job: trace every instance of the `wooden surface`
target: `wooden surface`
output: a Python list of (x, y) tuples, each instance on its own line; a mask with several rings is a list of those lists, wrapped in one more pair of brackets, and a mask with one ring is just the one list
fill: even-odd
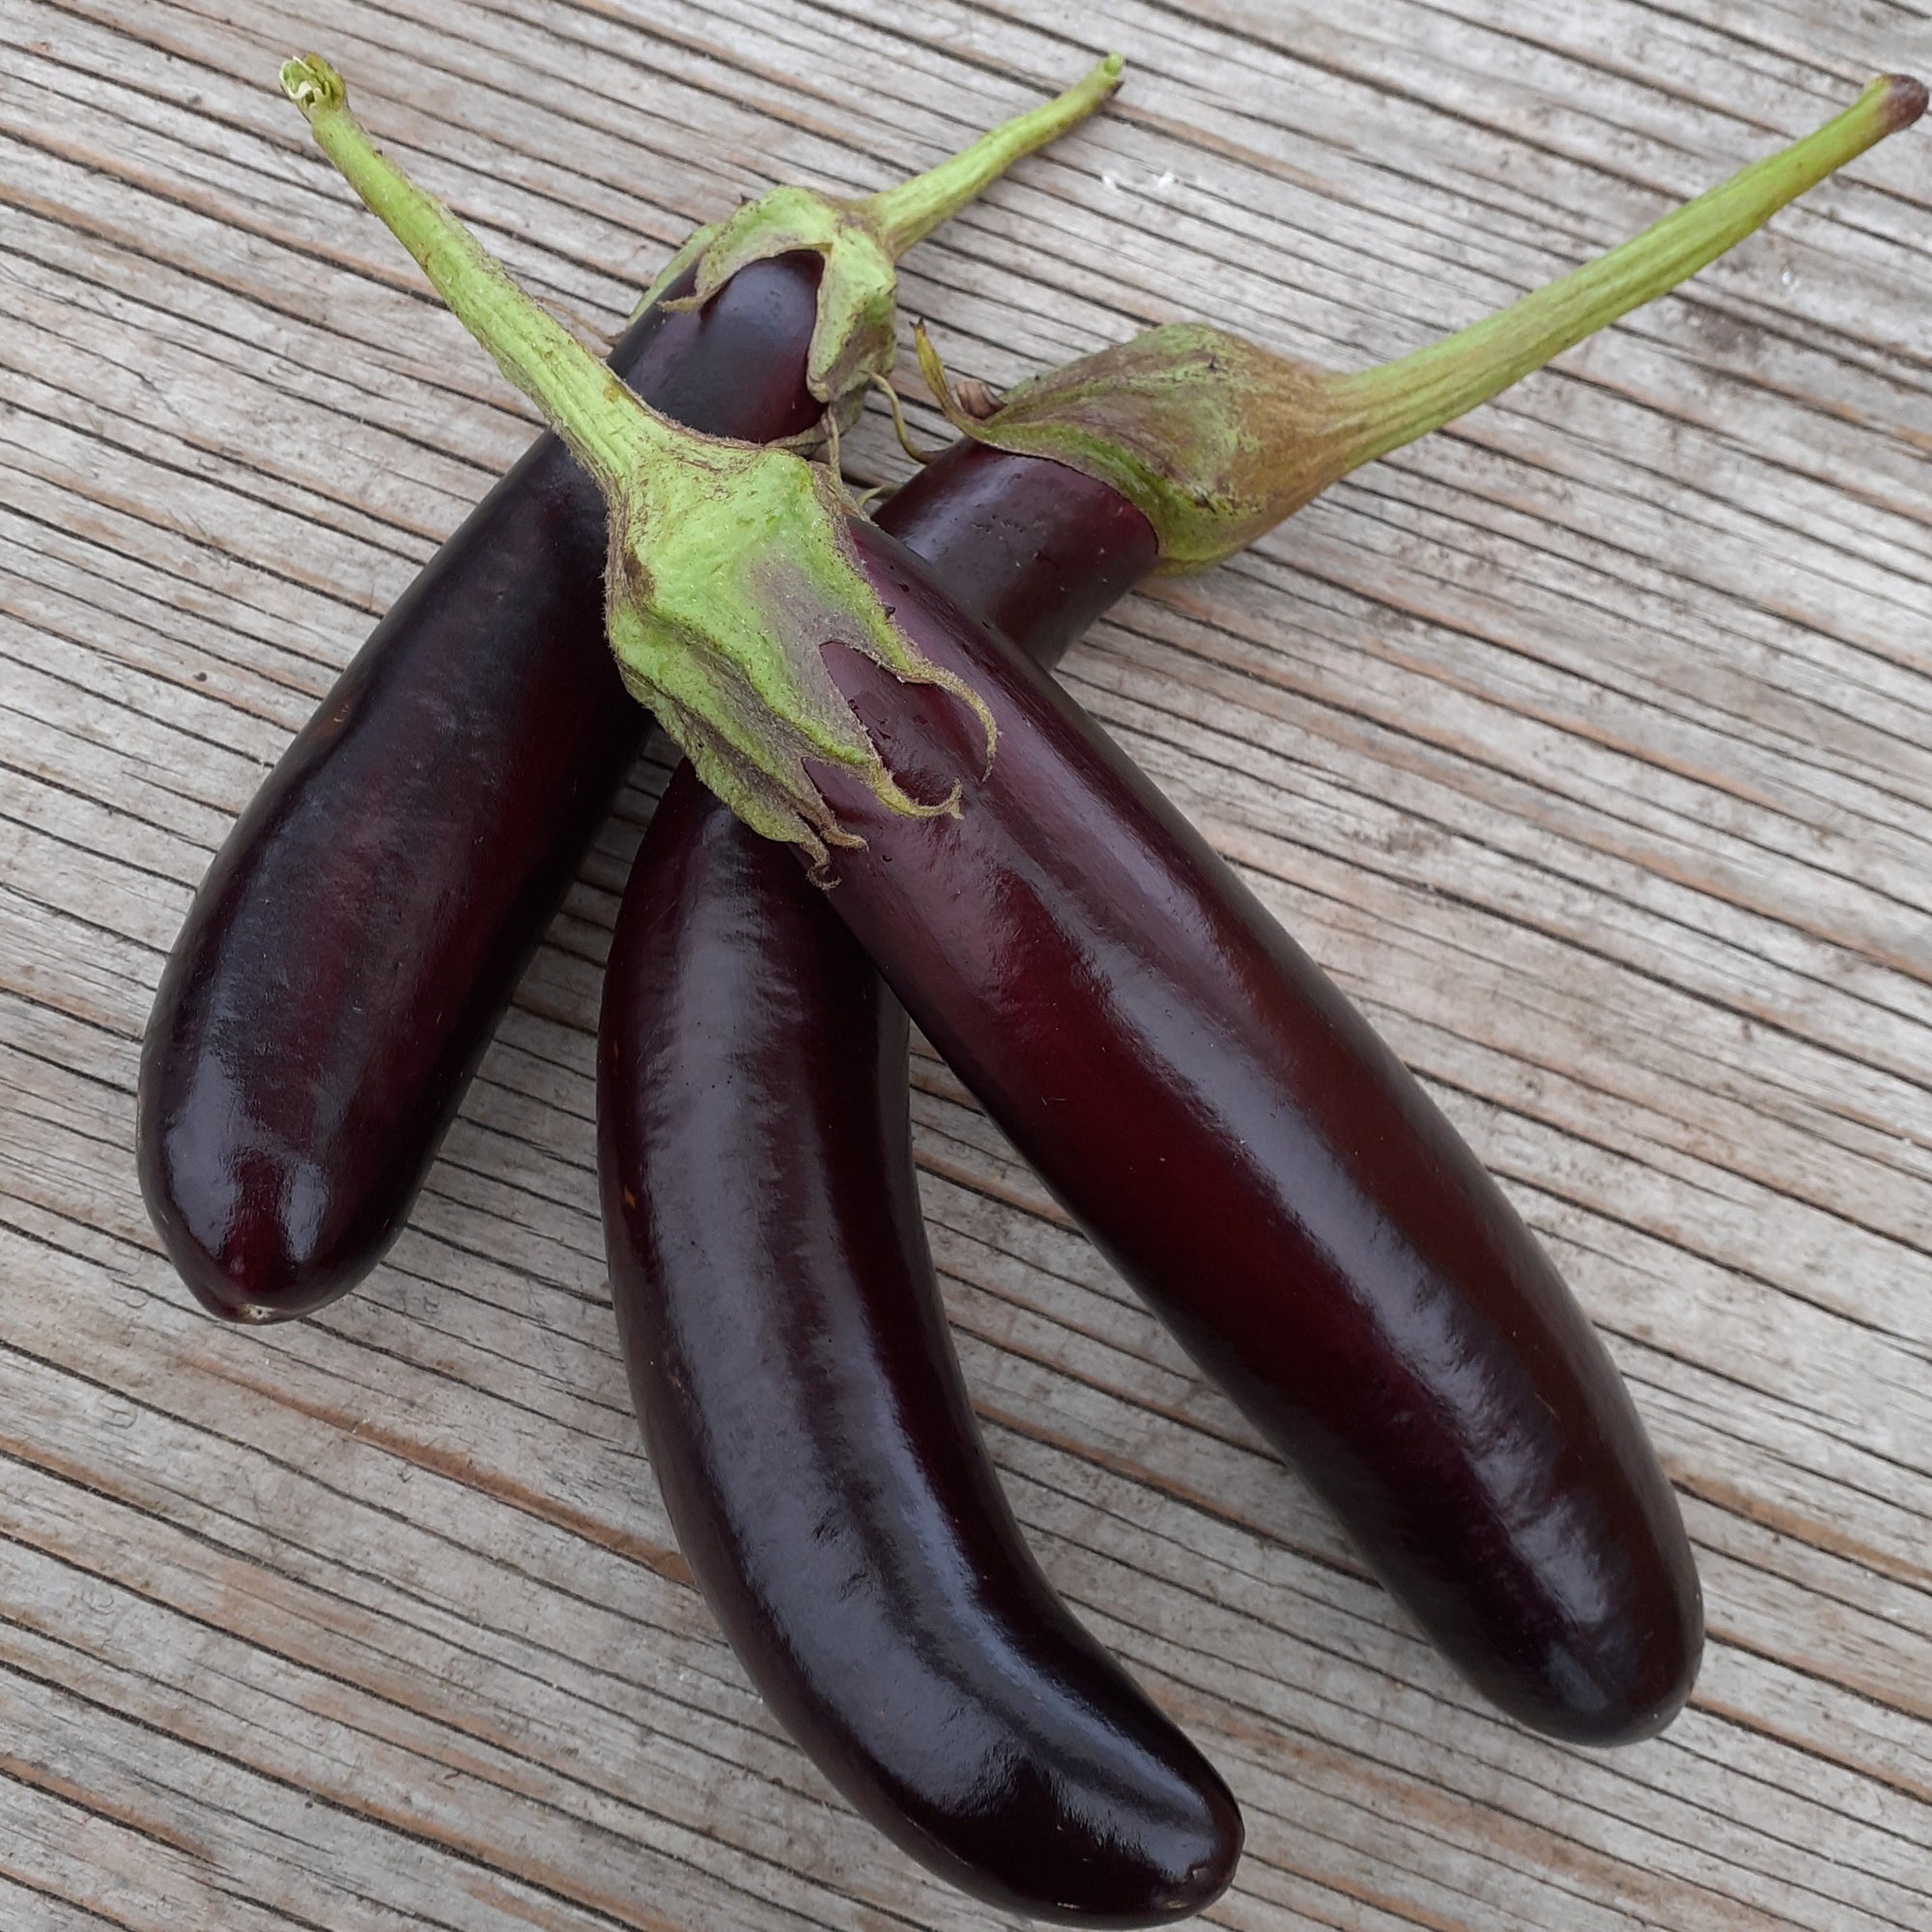
[[(232, 818), (374, 620), (526, 439), (528, 418), (314, 152), (272, 81), (279, 55), (314, 44), (346, 69), (368, 123), (590, 333), (606, 335), (676, 240), (774, 179), (866, 189), (916, 168), (1118, 45), (1132, 65), (1119, 107), (915, 252), (903, 287), (957, 371), (1000, 383), (1162, 318), (1206, 313), (1272, 345), (1349, 364), (1405, 350), (1564, 269), (1842, 104), (1871, 71), (1932, 66), (1932, 13), (1889, 0), (0, 0), (0, 1926), (697, 1931), (976, 1926), (989, 1918), (907, 1865), (834, 1798), (752, 1695), (670, 1547), (616, 1361), (595, 1207), (590, 1073), (599, 959), (661, 765), (639, 769), (507, 1018), (391, 1262), (354, 1298), (306, 1324), (237, 1334), (193, 1311), (137, 1200), (129, 1143), (137, 1041), (166, 947)], [(1522, 1205), (1606, 1334), (1685, 1498), (1712, 1635), (1694, 1704), (1662, 1741), (1604, 1756), (1557, 1749), (1488, 1715), (1416, 1638), (1321, 1513), (1049, 1205), (939, 1064), (917, 1066), (923, 1185), (965, 1365), (1016, 1507), (1058, 1585), (1223, 1768), (1247, 1812), (1250, 1851), (1213, 1923), (1234, 1927), (1872, 1932), (1932, 1921), (1932, 141), (1923, 128), (1865, 158), (1717, 270), (1455, 429), (1356, 476), (1232, 567), (1134, 599), (1069, 660), (1067, 680), (1382, 1026)], [(875, 416), (854, 445), (860, 467), (903, 469)]]

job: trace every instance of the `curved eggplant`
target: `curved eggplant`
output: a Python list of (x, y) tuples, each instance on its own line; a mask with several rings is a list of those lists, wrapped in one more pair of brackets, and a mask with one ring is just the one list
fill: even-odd
[[(655, 816), (624, 901), (608, 970), (599, 1059), (600, 1162), (612, 1288), (633, 1390), (679, 1545), (740, 1659), (785, 1727), (846, 1796), (903, 1849), (962, 1889), (1004, 1909), (1094, 1925), (1156, 1923), (1200, 1909), (1225, 1887), (1241, 1848), (1239, 1814), (1214, 1772), (1070, 1617), (1029, 1554), (983, 1451), (952, 1351), (925, 1242), (910, 1151), (904, 1012), (781, 846), (748, 834), (682, 767)], [(1152, 533), (1120, 499), (1110, 570), (1044, 544), (1025, 504), (979, 517), (965, 491), (940, 495), (923, 532), (964, 581), (1023, 593), (1036, 643), (1052, 652), (1152, 561)], [(966, 469), (1002, 469), (1013, 462), (976, 451)], [(1074, 477), (1098, 512), (1112, 493)]]
[[(934, 688), (906, 688), (852, 652), (829, 652), (835, 676), (908, 791), (935, 799), (963, 783), (959, 816), (907, 820), (840, 773), (823, 775), (827, 796), (866, 847), (840, 853), (825, 908), (844, 921), (929, 1037), (1051, 1189), (1254, 1424), (1324, 1495), (1388, 1585), (1474, 1685), (1525, 1724), (1576, 1742), (1612, 1744), (1654, 1734), (1685, 1701), (1702, 1647), (1701, 1593), (1675, 1497), (1603, 1344), (1513, 1207), (1410, 1074), (1204, 840), (1064, 692), (992, 629), (967, 619), (929, 569), (882, 528), (854, 528), (868, 578), (922, 651), (981, 694), (999, 724), (998, 758), (984, 774), (979, 722)], [(944, 488), (938, 464), (912, 490)]]
[[(263, 785), (212, 864), (165, 968), (143, 1044), (136, 1144), (143, 1195), (175, 1266), (210, 1312), (263, 1321), (307, 1313), (344, 1293), (373, 1266), (399, 1230), (491, 1033), (637, 747), (644, 718), (614, 669), (604, 630), (605, 509), (597, 488), (554, 435), (544, 434), (477, 508), (383, 620)], [(611, 365), (666, 413), (710, 432), (767, 441), (810, 430), (823, 407), (807, 391), (805, 359), (816, 314), (817, 258), (793, 254), (744, 269), (700, 311), (647, 310), (612, 352)]]

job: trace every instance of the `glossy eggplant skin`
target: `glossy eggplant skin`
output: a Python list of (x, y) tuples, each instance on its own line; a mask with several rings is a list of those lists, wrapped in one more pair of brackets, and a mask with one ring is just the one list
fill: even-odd
[[(603, 632), (605, 514), (600, 493), (554, 436), (544, 435), (496, 487), (383, 620), (268, 779), (213, 863), (165, 967), (146, 1035), (139, 1081), (137, 1152), (143, 1194), (171, 1259), (197, 1298), (215, 1315), (261, 1321), (307, 1313), (344, 1293), (375, 1264), (400, 1228), (487, 1040), (635, 751), (644, 719), (618, 680)], [(625, 334), (611, 361), (657, 408), (699, 429), (767, 441), (808, 430), (818, 413), (803, 380), (819, 270), (816, 257), (793, 255), (745, 270), (699, 314), (648, 312)]]
[[(910, 1145), (904, 1012), (783, 848), (746, 833), (682, 766), (655, 816), (622, 905), (608, 971), (599, 1060), (600, 1161), (613, 1301), (651, 1461), (682, 1550), (740, 1659), (787, 1730), (860, 1810), (913, 1857), (973, 1895), (1009, 1911), (1092, 1925), (1154, 1924), (1201, 1909), (1226, 1886), (1241, 1848), (1239, 1814), (1214, 1772), (1070, 1617), (1029, 1554), (984, 1453), (952, 1348), (921, 1220)], [(940, 492), (923, 532), (970, 587), (1027, 588), (1034, 642), (1057, 655), (1097, 591), (1117, 593), (1152, 562), (1151, 531), (1122, 503), (1111, 567), (1033, 543), (1024, 518), (975, 517), (964, 493)]]
[(957, 818), (901, 819), (842, 774), (823, 774), (825, 791), (866, 848), (838, 854), (826, 906), (843, 920), (932, 1041), (1058, 1197), (1268, 1440), (1313, 1481), (1390, 1587), (1452, 1661), (1494, 1702), (1531, 1727), (1578, 1743), (1607, 1745), (1653, 1735), (1688, 1696), (1702, 1644), (1700, 1587), (1674, 1495), (1605, 1350), (1547, 1257), (1486, 1171), (1407, 1071), (1209, 847), (1065, 693), (997, 633), (963, 614), (935, 576), (883, 529), (854, 527), (869, 578), (920, 648), (980, 691), (998, 721), (998, 753), (986, 778), (978, 722), (932, 687), (903, 687), (851, 652), (829, 651), (835, 674), (906, 788), (927, 798), (965, 784)]

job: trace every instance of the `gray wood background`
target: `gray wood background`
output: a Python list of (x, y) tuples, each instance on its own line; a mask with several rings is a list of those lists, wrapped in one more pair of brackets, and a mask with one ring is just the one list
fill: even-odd
[[(1132, 64), (1119, 106), (914, 253), (904, 290), (957, 371), (1000, 383), (1162, 318), (1209, 314), (1272, 345), (1347, 364), (1406, 350), (1559, 271), (1840, 106), (1872, 71), (1932, 67), (1923, 0), (0, 0), (0, 1926), (689, 1931), (976, 1927), (989, 1917), (912, 1869), (839, 1804), (759, 1707), (690, 1584), (652, 1490), (615, 1356), (595, 1208), (590, 1071), (600, 956), (662, 764), (645, 760), (527, 978), (389, 1265), (322, 1319), (262, 1334), (220, 1329), (173, 1282), (138, 1204), (129, 1152), (136, 1045), (165, 948), (231, 819), (374, 620), (528, 436), (529, 419), (315, 152), (273, 84), (278, 57), (313, 44), (344, 67), (368, 123), (593, 337), (692, 226), (778, 179), (865, 190), (928, 162), (1118, 46)], [(1684, 1497), (1707, 1590), (1712, 1642), (1693, 1705), (1662, 1741), (1602, 1756), (1557, 1749), (1488, 1715), (1416, 1638), (1325, 1519), (1055, 1211), (939, 1064), (917, 1066), (923, 1191), (968, 1374), (1015, 1504), (1058, 1585), (1226, 1771), (1251, 1839), (1221, 1926), (1869, 1932), (1932, 1924), (1932, 131), (1871, 155), (1714, 271), (1449, 432), (1361, 473), (1233, 566), (1135, 598), (1068, 661), (1067, 680), (1384, 1028), (1525, 1208), (1611, 1342)], [(875, 415), (854, 445), (859, 467), (903, 469)]]

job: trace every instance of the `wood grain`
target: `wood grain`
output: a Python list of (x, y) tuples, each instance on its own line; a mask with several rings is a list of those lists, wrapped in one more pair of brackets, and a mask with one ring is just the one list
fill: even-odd
[[(368, 124), (587, 333), (604, 336), (683, 234), (776, 179), (866, 189), (925, 163), (1118, 45), (1131, 66), (1118, 108), (1001, 185), (909, 259), (903, 294), (957, 371), (998, 384), (1165, 317), (1210, 315), (1278, 348), (1347, 364), (1404, 351), (1548, 277), (1834, 110), (1872, 71), (1932, 67), (1932, 12), (1895, 0), (0, 0), (0, 1922), (11, 1928), (888, 1930), (987, 1922), (868, 1833), (776, 1729), (697, 1601), (650, 1484), (613, 1345), (596, 1215), (590, 1070), (599, 970), (624, 872), (665, 770), (647, 753), (527, 978), (392, 1257), (362, 1293), (306, 1324), (238, 1335), (193, 1312), (144, 1221), (130, 1157), (134, 1057), (162, 958), (216, 842), (366, 629), (528, 437), (528, 417), (312, 149), (272, 84), (278, 57), (313, 43), (348, 71)], [(1225, 1770), (1248, 1815), (1251, 1850), (1212, 1922), (1236, 1929), (1903, 1932), (1932, 1918), (1932, 148), (1922, 129), (1863, 158), (1715, 270), (1449, 431), (1356, 475), (1232, 566), (1134, 599), (1068, 661), (1066, 680), (1387, 1032), (1519, 1201), (1608, 1336), (1687, 1502), (1713, 1634), (1694, 1704), (1662, 1741), (1597, 1756), (1531, 1739), (1479, 1708), (1368, 1579), (1341, 1536), (1052, 1206), (940, 1063), (916, 1063), (923, 1194), (968, 1375), (1017, 1511), (1059, 1587)], [(867, 419), (854, 467), (904, 469), (880, 418)]]

